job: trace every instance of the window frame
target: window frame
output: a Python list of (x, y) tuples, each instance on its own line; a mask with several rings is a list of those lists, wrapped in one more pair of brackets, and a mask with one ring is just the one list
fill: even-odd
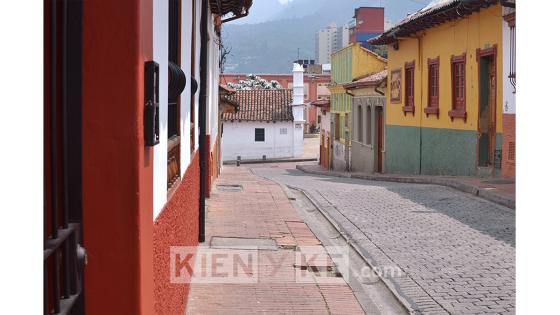
[[(181, 94), (174, 99), (168, 99), (167, 105), (168, 111), (168, 128), (166, 137), (167, 141), (167, 196), (169, 200), (177, 188), (181, 180), (181, 141), (182, 137), (180, 125), (181, 115)], [(182, 47), (181, 37), (182, 27), (182, 2), (179, 0), (168, 0), (168, 57), (168, 61), (175, 63), (180, 68), (182, 63), (181, 57)], [(168, 85), (168, 92), (170, 87)]]
[[(427, 107), (423, 109), (426, 115), (435, 114), (439, 119), (439, 106), (440, 84), (440, 57), (438, 56), (434, 58), (428, 58), (427, 63), (428, 71), (427, 102)], [(434, 88), (436, 92), (435, 96), (431, 94)]]
[(405, 77), (404, 100), (404, 105), (402, 109), (404, 114), (411, 112), (414, 116), (415, 106), (415, 77), (414, 79), (415, 73), (415, 62), (414, 60), (410, 62), (405, 62), (404, 79)]
[[(255, 128), (254, 131), (254, 137), (255, 141), (253, 142), (265, 142), (266, 140), (266, 135), (265, 128)], [(259, 131), (262, 130), (262, 140), (259, 140), (257, 131)]]
[[(466, 93), (467, 95), (466, 86), (467, 86), (466, 82), (467, 78), (466, 73), (467, 68), (466, 65), (466, 53), (459, 55), (453, 55), (450, 60), (451, 68), (451, 99), (451, 109), (448, 113), (452, 120), (455, 118), (463, 118), (465, 121), (467, 117), (466, 106)], [(456, 65), (461, 64), (463, 65), (462, 82), (462, 86), (457, 85), (461, 83), (457, 83)], [(461, 91), (461, 87), (462, 89), (462, 98), (458, 98), (456, 90), (458, 86)]]

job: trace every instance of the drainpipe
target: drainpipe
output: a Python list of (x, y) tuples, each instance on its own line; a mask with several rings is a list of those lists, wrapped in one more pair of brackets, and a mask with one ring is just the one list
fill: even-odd
[(199, 164), (200, 168), (199, 217), (199, 242), (205, 242), (205, 208), (206, 173), (206, 157), (208, 153), (206, 150), (206, 132), (207, 126), (206, 122), (207, 108), (208, 62), (208, 43), (209, 39), (208, 32), (208, 0), (202, 0), (200, 30), (201, 39), (200, 62), (200, 83), (199, 106), (199, 115), (198, 119), (199, 129)]
[[(417, 48), (418, 50), (417, 59), (418, 57), (418, 72), (420, 76), (420, 81), (419, 79), (420, 87), (420, 98), (415, 102), (414, 106), (416, 107), (414, 115), (418, 114), (420, 115), (419, 130), (419, 175), (422, 175), (422, 143), (423, 129), (422, 125), (423, 115), (423, 108), (422, 104), (423, 100), (423, 61), (422, 46), (422, 42), (421, 37), (422, 39), (423, 34), (418, 34), (420, 35), (414, 37), (418, 42)], [(416, 80), (414, 80), (415, 84), (416, 86)], [(415, 71), (416, 74), (416, 68)]]

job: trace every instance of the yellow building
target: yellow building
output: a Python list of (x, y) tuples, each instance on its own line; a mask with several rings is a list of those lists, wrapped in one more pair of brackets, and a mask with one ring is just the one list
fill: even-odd
[(331, 119), (331, 130), (333, 138), (331, 160), (331, 168), (338, 170), (348, 170), (350, 161), (350, 140), (352, 120), (352, 96), (345, 90), (344, 85), (369, 74), (383, 71), (386, 67), (386, 59), (364, 48), (359, 43), (354, 43), (333, 53), (331, 57), (332, 65), (331, 73), (332, 81), (329, 89), (331, 93), (331, 103), (330, 107)]
[(418, 11), (378, 37), (370, 40), (370, 44), (388, 44), (388, 68), (389, 74), (386, 113), (385, 170), (389, 173), (444, 175), (498, 175), (501, 162), (502, 122), (502, 23), (502, 8), (498, 1), (470, 1), (451, 0), (441, 2)]

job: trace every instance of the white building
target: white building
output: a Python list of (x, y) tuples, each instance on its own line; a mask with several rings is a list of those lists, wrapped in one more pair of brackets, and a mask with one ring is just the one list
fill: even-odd
[(276, 158), (288, 158), (299, 157), (303, 156), (304, 122), (304, 86), (303, 75), (304, 71), (302, 65), (294, 64), (294, 83), (293, 90), (286, 89), (256, 90), (240, 90), (233, 95), (227, 96), (240, 105), (237, 113), (223, 113), (222, 159), (225, 161), (233, 161), (239, 157), (243, 160), (262, 159), (265, 155), (267, 159)]

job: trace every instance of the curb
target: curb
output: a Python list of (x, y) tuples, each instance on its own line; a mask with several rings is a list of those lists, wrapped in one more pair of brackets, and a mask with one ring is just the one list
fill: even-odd
[(369, 255), (365, 249), (352, 238), (350, 233), (335, 220), (323, 209), (317, 203), (309, 194), (306, 190), (290, 185), (285, 185), (285, 187), (298, 191), (304, 195), (307, 199), (331, 225), (334, 229), (338, 231), (339, 235), (343, 237), (348, 245), (352, 247), (372, 269), (385, 286), (409, 313), (410, 314), (417, 314), (418, 310), (416, 304), (405, 295), (401, 291), (398, 285), (378, 272), (376, 264), (374, 262), (375, 260)]
[[(316, 158), (300, 158), (298, 159), (268, 159), (264, 160), (260, 159), (248, 160), (240, 160), (240, 164), (255, 164), (272, 163), (293, 162), (316, 162), (319, 160)], [(238, 161), (234, 160), (228, 160), (230, 161), (225, 161), (224, 160), (223, 165), (236, 165)]]
[(296, 165), (297, 169), (306, 173), (318, 175), (330, 176), (346, 178), (351, 178), (376, 181), (422, 184), (431, 184), (450, 187), (466, 193), (468, 193), (486, 200), (492, 202), (496, 203), (511, 209), (515, 210), (516, 204), (515, 199), (500, 195), (474, 185), (465, 183), (451, 178), (425, 177), (398, 176), (394, 175), (376, 175), (353, 173), (347, 173), (319, 170), (311, 170), (303, 165)]

